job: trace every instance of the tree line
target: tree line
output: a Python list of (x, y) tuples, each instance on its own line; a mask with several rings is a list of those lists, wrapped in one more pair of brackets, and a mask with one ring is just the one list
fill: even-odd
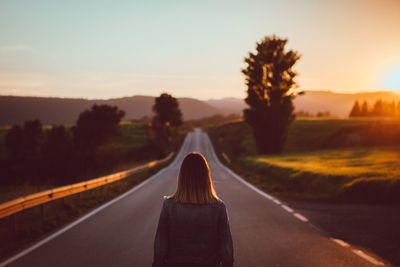
[(384, 101), (381, 99), (379, 99), (374, 102), (372, 106), (369, 106), (367, 102), (363, 101), (362, 105), (358, 100), (356, 100), (349, 114), (349, 117), (365, 117), (370, 116), (368, 117), (385, 116), (400, 116), (400, 102), (399, 100), (396, 104), (395, 101)]
[(149, 139), (148, 143), (143, 145), (139, 150), (131, 151), (122, 150), (113, 144), (122, 136), (120, 124), (126, 112), (115, 106), (103, 105), (94, 105), (80, 114), (74, 126), (54, 125), (50, 127), (43, 127), (39, 119), (25, 121), (22, 125), (14, 125), (7, 133), (5, 139), (5, 146), (8, 158), (0, 161), (3, 178), (0, 182), (4, 184), (14, 184), (26, 182), (37, 184), (47, 184), (51, 183), (60, 184), (70, 183), (109, 171), (119, 164), (126, 162), (139, 161), (163, 157), (171, 148), (172, 140), (178, 133), (178, 128), (182, 123), (182, 117), (177, 99), (165, 93), (155, 99), (153, 110), (155, 114), (151, 122), (146, 127), (147, 135)]

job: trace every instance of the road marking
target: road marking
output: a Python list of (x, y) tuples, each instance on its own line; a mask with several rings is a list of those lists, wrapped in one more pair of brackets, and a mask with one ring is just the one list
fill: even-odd
[(283, 204), (282, 203), (281, 207), (290, 213), (292, 213), (294, 210), (287, 206)]
[[(219, 160), (212, 145), (208, 135), (206, 134), (205, 134), (207, 141), (210, 145), (211, 149), (211, 153), (217, 163), (221, 167), (225, 170), (235, 178), (250, 188), (266, 198), (273, 201), (277, 204), (281, 204), (281, 202), (268, 194), (262, 191), (256, 187), (246, 181), (230, 169), (223, 165)], [(304, 222), (308, 222), (309, 221), (307, 218), (302, 215), (298, 213), (294, 213), (293, 215), (300, 220)], [(288, 208), (291, 210), (289, 207)]]
[(162, 174), (168, 168), (164, 168), (150, 178), (144, 181), (130, 190), (126, 192), (118, 197), (106, 203), (85, 215), (73, 222), (51, 235), (35, 244), (23, 251), (17, 254), (1, 263), (0, 262), (0, 267), (6, 266), (7, 265), (24, 256), (34, 250), (38, 248), (60, 235), (72, 228), (78, 224), (85, 220), (104, 209), (118, 201), (142, 187)]
[(262, 191), (256, 187), (249, 183), (243, 179), (238, 175), (221, 163), (218, 158), (212, 145), (208, 135), (206, 133), (205, 136), (210, 149), (212, 155), (216, 163), (223, 169), (228, 172), (228, 173), (239, 181), (258, 193), (264, 197), (270, 200), (273, 200), (274, 198), (268, 194)]
[(83, 221), (118, 201), (124, 198), (130, 194), (136, 191), (148, 183), (157, 178), (167, 170), (171, 166), (177, 162), (179, 156), (183, 154), (182, 150), (187, 147), (188, 139), (189, 141), (189, 133), (185, 138), (184, 142), (179, 152), (172, 163), (144, 181), (123, 194), (113, 199), (90, 212), (71, 223), (67, 225), (63, 228), (54, 233), (28, 248), (13, 256), (0, 263), (0, 267), (3, 267), (13, 262), (26, 255), (32, 251), (40, 247), (55, 238), (77, 225)]
[(308, 222), (308, 219), (302, 215), (298, 213), (294, 213), (293, 215), (300, 220), (304, 222)]
[(362, 251), (361, 250), (353, 249), (352, 251), (359, 256), (364, 259), (375, 265), (379, 265), (382, 266), (385, 264), (381, 262), (366, 254)]
[(331, 238), (331, 240), (332, 240), (343, 247), (350, 247), (350, 245), (344, 241), (339, 239)]
[(226, 161), (230, 164), (231, 164), (231, 162), (229, 158), (225, 152), (222, 152), (222, 155)]
[[(239, 181), (247, 186), (264, 197), (275, 202), (275, 203), (280, 204), (281, 202), (270, 195), (262, 191), (256, 187), (246, 181), (238, 175), (221, 163), (215, 152), (214, 148), (212, 145), (208, 135), (205, 134), (207, 141), (210, 145), (211, 149), (211, 153), (214, 159), (218, 165), (230, 174)], [(375, 265), (383, 265), (385, 264), (364, 253), (363, 251), (354, 249), (351, 251), (366, 260)], [(330, 238), (335, 242), (344, 247), (350, 247), (350, 245), (342, 240)], [(298, 213), (294, 213), (293, 215), (300, 220), (304, 222), (308, 222), (308, 219), (302, 215)], [(283, 204), (282, 203), (281, 207), (289, 212), (293, 212), (293, 209)], [(312, 226), (319, 230), (318, 228), (310, 224)]]
[(277, 199), (276, 200), (274, 197), (273, 202), (279, 205), (282, 203)]

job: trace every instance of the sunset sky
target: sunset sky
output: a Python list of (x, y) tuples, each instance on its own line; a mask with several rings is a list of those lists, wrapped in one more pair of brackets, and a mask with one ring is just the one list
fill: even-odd
[(289, 47), (300, 52), (303, 56), (295, 68), (299, 73), (298, 82), (302, 90), (328, 90), (347, 93), (363, 91), (390, 90), (400, 90), (400, 0), (331, 0), (222, 1), (107, 1), (1, 0), (0, 5), (0, 95), (18, 95), (99, 98), (112, 98), (136, 95), (156, 95), (165, 91), (179, 97), (194, 97), (202, 99), (245, 96), (244, 78), (240, 71), (244, 66), (243, 59), (264, 36), (275, 34), (289, 39)]

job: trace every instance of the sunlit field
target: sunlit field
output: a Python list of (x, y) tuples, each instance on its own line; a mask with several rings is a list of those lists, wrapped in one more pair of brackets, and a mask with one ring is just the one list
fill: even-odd
[[(329, 144), (329, 140), (339, 132), (344, 132), (348, 129), (357, 129), (357, 133), (365, 129), (373, 129), (372, 133), (386, 132), (380, 136), (375, 136), (377, 144), (379, 138), (384, 139), (386, 134), (396, 135), (396, 127), (400, 126), (400, 121), (396, 119), (379, 120), (373, 119), (328, 119), (299, 119), (294, 121), (290, 129), (283, 153), (276, 155), (259, 155), (256, 151), (253, 137), (247, 125), (243, 123), (230, 124), (214, 129), (210, 133), (218, 150), (227, 154), (233, 161), (232, 167), (247, 177), (250, 181), (266, 190), (282, 196), (306, 199), (337, 199), (364, 201), (383, 201), (400, 200), (398, 193), (400, 189), (400, 144), (395, 144), (383, 146), (369, 145), (358, 146), (350, 145), (346, 147), (326, 148)], [(215, 137), (223, 135), (223, 141), (217, 141)], [(347, 139), (345, 134), (341, 139)]]
[(274, 165), (284, 168), (289, 168), (301, 172), (307, 172), (325, 175), (338, 175), (347, 176), (350, 178), (364, 177), (373, 178), (384, 178), (382, 177), (395, 178), (400, 177), (400, 147), (384, 147), (380, 148), (359, 148), (332, 150), (326, 150), (314, 152), (293, 154), (287, 154), (279, 156), (268, 156), (252, 157), (257, 163)]
[(374, 119), (339, 119), (321, 118), (307, 119), (301, 118), (294, 121), (289, 131), (287, 140), (284, 147), (284, 152), (301, 151), (305, 151), (319, 149), (320, 147), (327, 138), (335, 132), (345, 127), (361, 126), (378, 120)]
[[(385, 197), (390, 198), (396, 197), (390, 192), (393, 186), (397, 188), (400, 186), (400, 147), (381, 147), (379, 148), (358, 148), (331, 150), (326, 150), (310, 152), (288, 154), (277, 156), (258, 156), (246, 157), (244, 160), (245, 164), (259, 170), (271, 168), (286, 174), (289, 182), (300, 187), (296, 188), (288, 185), (291, 190), (299, 192), (305, 192), (312, 197), (312, 193), (311, 188), (317, 190), (315, 194), (320, 196), (326, 194), (333, 194), (352, 193), (357, 195), (346, 197), (361, 197), (365, 200), (374, 199), (384, 191), (389, 194)], [(369, 193), (372, 193), (374, 189), (376, 196), (365, 196)], [(363, 194), (362, 190), (364, 190), (364, 196), (358, 194)]]

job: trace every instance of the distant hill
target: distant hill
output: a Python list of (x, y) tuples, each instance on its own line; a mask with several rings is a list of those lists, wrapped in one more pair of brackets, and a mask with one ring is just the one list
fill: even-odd
[[(75, 123), (80, 113), (84, 110), (89, 108), (94, 104), (104, 104), (115, 105), (126, 112), (124, 120), (139, 119), (145, 116), (153, 116), (152, 107), (154, 103), (154, 97), (148, 96), (137, 96), (105, 100), (70, 99), (66, 98), (25, 97), (12, 96), (0, 96), (0, 126), (24, 123), (22, 121), (38, 118), (44, 124), (70, 124)], [(225, 112), (202, 101), (190, 98), (178, 98), (179, 103), (183, 114), (184, 120), (197, 119), (207, 116), (211, 116), (217, 114), (225, 114)]]
[[(329, 111), (331, 115), (342, 116), (347, 116), (356, 100), (363, 101), (367, 101), (371, 106), (376, 100), (381, 99), (387, 101), (400, 101), (400, 94), (392, 91), (368, 92), (351, 94), (337, 93), (326, 91), (305, 91), (305, 95), (295, 98), (294, 103), (296, 111), (304, 111), (314, 115), (319, 112)], [(223, 110), (226, 112), (235, 113), (241, 113), (246, 106), (246, 105), (243, 99), (233, 98), (224, 98), (226, 99), (212, 100), (205, 101), (210, 105)]]
[[(0, 96), (0, 126), (11, 125), (17, 123), (21, 123), (26, 120), (38, 118), (45, 124), (70, 124), (75, 123), (80, 113), (94, 104), (104, 104), (115, 105), (127, 112), (124, 120), (140, 119), (144, 116), (152, 116), (152, 106), (154, 102), (154, 97), (148, 96), (137, 96), (104, 100), (71, 99), (65, 98), (29, 97), (5, 96)], [(387, 91), (350, 94), (337, 93), (326, 91), (306, 91), (304, 95), (296, 98), (294, 101), (296, 112), (301, 110), (312, 114), (328, 111), (331, 115), (342, 116), (347, 116), (355, 100), (363, 101), (367, 101), (370, 105), (378, 99), (389, 101), (400, 101), (400, 94), (395, 92)], [(197, 119), (218, 114), (222, 114), (226, 115), (232, 113), (241, 114), (246, 105), (243, 99), (235, 98), (228, 98), (203, 101), (191, 98), (178, 98), (179, 103), (185, 120)]]

